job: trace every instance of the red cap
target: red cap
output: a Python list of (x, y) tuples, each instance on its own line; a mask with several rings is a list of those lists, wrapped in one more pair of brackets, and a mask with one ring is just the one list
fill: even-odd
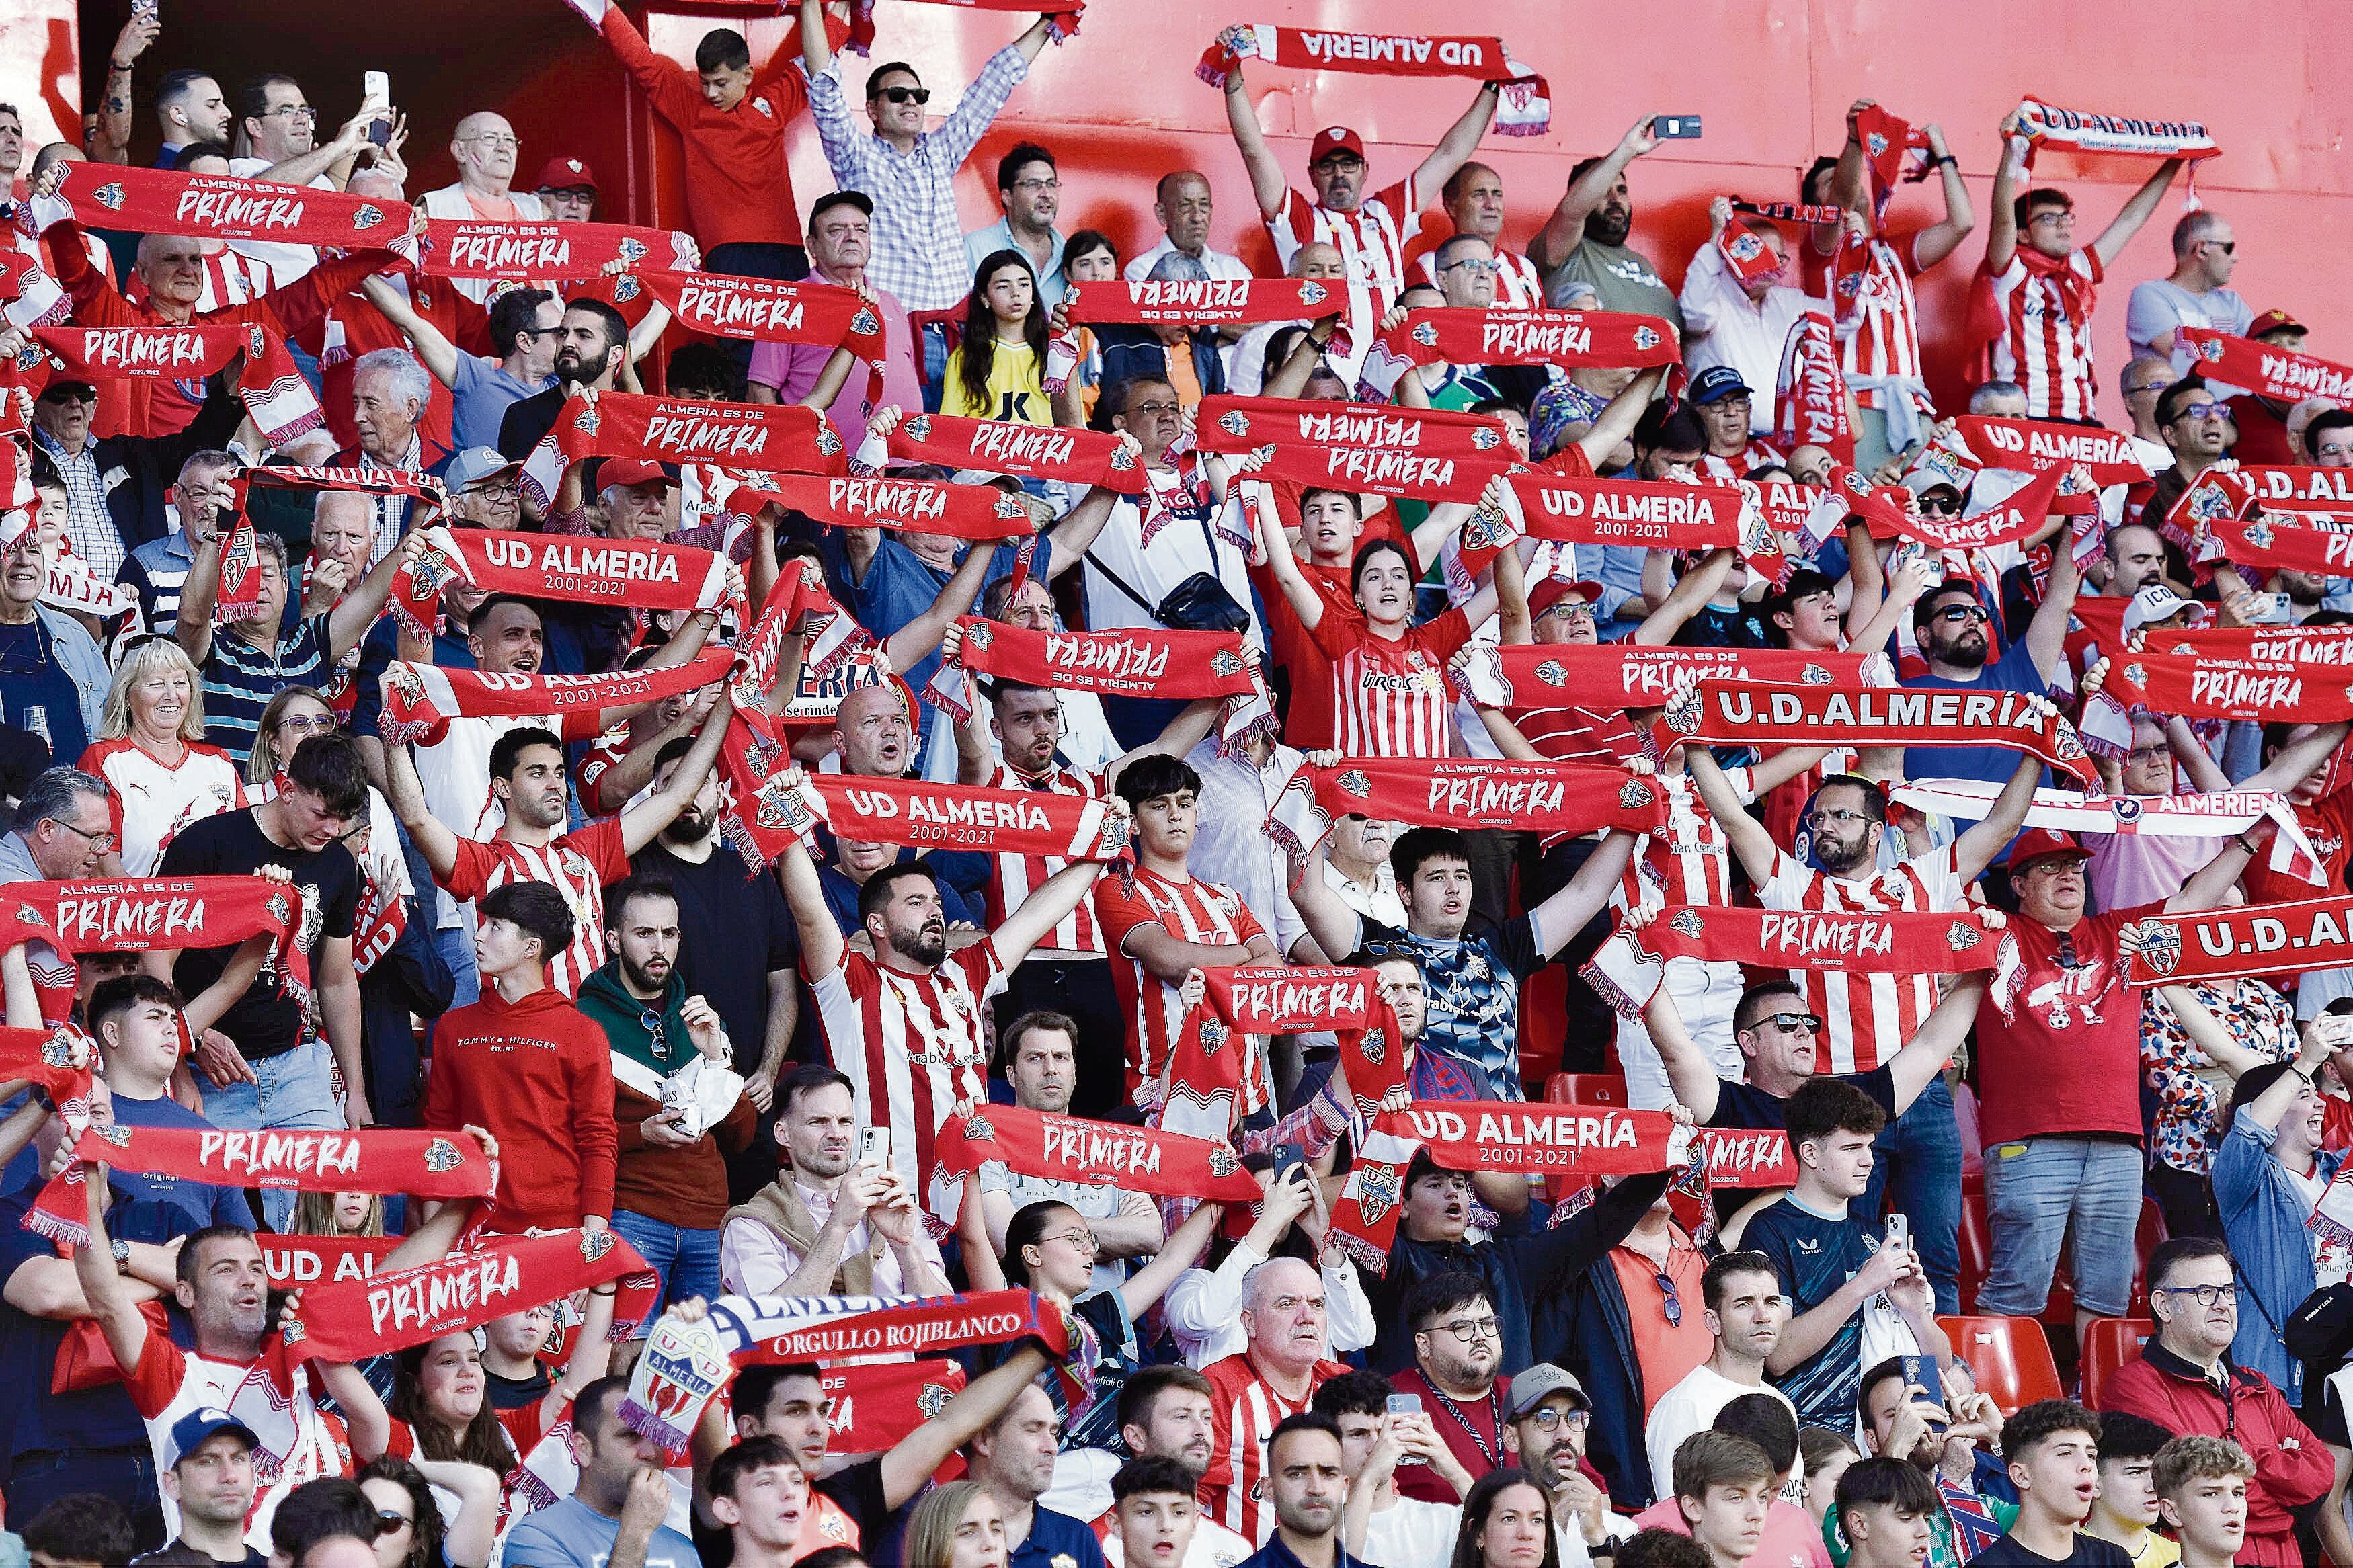
[(600, 489), (614, 486), (632, 486), (649, 483), (659, 483), (668, 486), (673, 482), (659, 463), (641, 460), (613, 459), (606, 461), (598, 471), (597, 483)]
[(1311, 168), (1336, 152), (1347, 152), (1362, 162), (1366, 160), (1365, 146), (1359, 135), (1354, 130), (1344, 127), (1330, 127), (1319, 132), (1312, 142), (1308, 163)]
[(601, 194), (593, 170), (586, 161), (575, 157), (552, 157), (542, 168), (533, 190), (566, 190), (584, 187), (594, 193)]
[(1588, 605), (1596, 604), (1603, 593), (1602, 584), (1589, 581), (1577, 581), (1550, 575), (1536, 584), (1527, 595), (1531, 617), (1540, 616), (1562, 599), (1573, 595)]
[(2065, 855), (2079, 858), (2088, 858), (2090, 853), (2073, 834), (2044, 828), (2031, 828), (2021, 834), (2012, 844), (2008, 866), (2013, 874), (2022, 871), (2035, 860), (2056, 855)]
[(2259, 338), (2268, 332), (2282, 331), (2307, 331), (2306, 328), (2285, 310), (2273, 309), (2253, 318), (2246, 335), (2250, 338)]

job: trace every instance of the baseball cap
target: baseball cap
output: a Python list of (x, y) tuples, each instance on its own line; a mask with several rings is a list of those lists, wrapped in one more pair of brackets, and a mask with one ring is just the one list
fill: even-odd
[(1311, 167), (1336, 153), (1345, 152), (1352, 154), (1361, 161), (1366, 161), (1365, 146), (1357, 132), (1346, 127), (1329, 127), (1319, 132), (1312, 142), (1308, 162)]
[(463, 490), (503, 473), (521, 470), (522, 464), (507, 458), (493, 447), (476, 447), (463, 449), (451, 459), (443, 476), (445, 484), (451, 492)]
[(1930, 489), (1942, 489), (1953, 491), (1957, 497), (1961, 492), (1960, 487), (1947, 476), (1929, 468), (1916, 468), (1904, 474), (1901, 484), (1915, 496), (1925, 496)]
[(871, 218), (875, 206), (871, 197), (859, 190), (846, 189), (834, 191), (821, 195), (812, 203), (807, 225), (813, 228), (821, 216), (835, 206), (846, 205), (852, 206)]
[(2125, 608), (2122, 626), (2127, 635), (2144, 626), (2164, 621), (2186, 609), (2199, 612), (2199, 618), (2203, 619), (2203, 607), (2161, 584), (2152, 584), (2142, 588), (2135, 594)]
[(2282, 331), (2307, 331), (2306, 326), (2285, 310), (2274, 308), (2253, 317), (2246, 335), (2251, 338), (2258, 338), (2268, 332)]
[(599, 490), (614, 486), (632, 486), (649, 483), (672, 484), (673, 480), (659, 463), (648, 460), (607, 460), (600, 468), (597, 479)]
[(1736, 394), (1750, 394), (1753, 390), (1746, 385), (1738, 370), (1730, 364), (1715, 364), (1704, 369), (1690, 383), (1688, 401), (1694, 405), (1704, 405)]
[(2031, 828), (2023, 833), (2012, 843), (2008, 864), (2012, 874), (2021, 872), (2036, 860), (2062, 855), (2082, 859), (2089, 859), (2090, 853), (2072, 833), (2045, 828)]
[(1574, 1397), (1579, 1408), (1590, 1410), (1591, 1402), (1578, 1379), (1571, 1373), (1555, 1363), (1540, 1363), (1525, 1369), (1510, 1381), (1506, 1402), (1506, 1420), (1517, 1421), (1545, 1399), (1556, 1393), (1567, 1392)]
[(585, 188), (594, 193), (601, 194), (593, 170), (586, 161), (577, 157), (551, 157), (543, 167), (533, 186), (533, 190), (564, 190)]
[(229, 1431), (241, 1435), (250, 1447), (259, 1447), (258, 1436), (249, 1426), (219, 1406), (200, 1406), (182, 1416), (168, 1431), (165, 1468), (174, 1468), (185, 1457), (221, 1432)]
[(1529, 610), (1532, 617), (1540, 616), (1564, 598), (1573, 595), (1592, 605), (1602, 596), (1603, 585), (1596, 582), (1574, 580), (1556, 576), (1548, 576), (1534, 585), (1528, 595)]

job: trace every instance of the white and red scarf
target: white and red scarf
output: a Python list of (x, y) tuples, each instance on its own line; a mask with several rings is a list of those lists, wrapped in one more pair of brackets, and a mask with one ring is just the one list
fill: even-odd
[(1492, 828), (1542, 831), (1577, 837), (1604, 826), (1646, 833), (1665, 820), (1664, 793), (1655, 782), (1613, 767), (1570, 763), (1459, 758), (1361, 758), (1298, 767), (1274, 803), (1262, 830), (1290, 856), (1293, 880), (1303, 875), (1308, 858), (1339, 816), (1360, 815), (1416, 826), (1442, 826), (1466, 831)]
[(2017, 692), (1922, 691), (1882, 688), (1849, 689), (1835, 685), (1741, 683), (1708, 680), (1668, 701), (1658, 727), (1662, 748), (1685, 742), (1736, 746), (1982, 746), (1992, 741), (2041, 757), (2049, 766), (2082, 780), (2088, 792), (2099, 789), (2098, 776), (2072, 724), (2043, 703)]
[[(2062, 791), (2038, 790), (2022, 826), (2077, 835), (2221, 838), (2242, 833), (2261, 820), (2271, 819), (2277, 830), (2271, 840), (2269, 866), (2275, 873), (2319, 885), (2324, 879), (2318, 854), (2305, 834), (2286, 796), (2276, 792), (2239, 790), (2168, 796), (2101, 795), (2087, 798)], [(2001, 786), (1990, 782), (1941, 779), (1894, 784), (1889, 787), (1890, 799), (1928, 815), (1978, 822), (1990, 815)]]
[(1777, 444), (1788, 452), (1808, 445), (1823, 447), (1841, 464), (1852, 464), (1855, 454), (1855, 433), (1850, 415), (1850, 401), (1833, 318), (1829, 312), (1819, 309), (1807, 310), (1794, 322), (1785, 342), (1777, 380)]
[(662, 258), (674, 266), (688, 266), (693, 254), (692, 240), (683, 234), (659, 228), (592, 222), (542, 223), (426, 217), (414, 238), (416, 266), (426, 277), (536, 282), (601, 278), (613, 262), (634, 273), (648, 258)]
[(231, 241), (259, 240), (347, 249), (384, 247), (410, 231), (414, 214), (409, 206), (332, 190), (119, 164), (76, 163), (68, 167), (56, 195), (29, 202), (35, 224), (43, 230), (66, 218), (89, 227)]
[(2190, 205), (2194, 205), (2194, 164), (2221, 152), (2206, 127), (2199, 122), (2147, 120), (2066, 110), (2032, 98), (2019, 104), (2027, 142), (2025, 167), (2031, 171), (2043, 153), (2055, 152), (2071, 155), (2077, 163), (2114, 174), (2116, 161), (2122, 161), (2138, 175), (2146, 173), (2145, 165), (2179, 159), (2192, 164)]
[(1477, 501), (1489, 479), (1520, 467), (1499, 418), (1490, 416), (1379, 405), (1215, 395), (1203, 398), (1196, 431), (1200, 451), (1230, 456), (1254, 452), (1263, 456), (1259, 477), (1430, 501)]
[(733, 657), (723, 649), (703, 654), (687, 663), (654, 669), (626, 670), (599, 675), (552, 676), (483, 673), (399, 660), (390, 661), (384, 676), (383, 740), (391, 746), (409, 743), (453, 718), (560, 718), (567, 713), (655, 701), (727, 679)]
[(138, 607), (137, 592), (125, 584), (100, 581), (86, 562), (62, 551), (49, 560), (39, 602), (55, 609), (108, 619)]
[(1550, 129), (1551, 102), (1546, 80), (1512, 58), (1500, 39), (1493, 37), (1426, 37), (1290, 27), (1266, 24), (1247, 24), (1232, 30), (1230, 40), (1212, 44), (1197, 65), (1197, 76), (1219, 89), (1241, 59), (1253, 58), (1285, 68), (1403, 78), (1433, 77), (1467, 78), (1497, 83), (1501, 93), (1494, 121), (1496, 134), (1516, 137), (1543, 135)]
[(1036, 524), (1024, 498), (994, 486), (875, 475), (836, 477), (780, 473), (737, 489), (731, 496), (730, 509), (773, 504), (833, 528), (884, 528), (943, 535), (987, 543), (1030, 536)]
[(314, 1287), (304, 1293), (301, 1317), (285, 1329), (288, 1347), (303, 1360), (344, 1363), (392, 1352), (447, 1334), (479, 1329), (500, 1317), (569, 1297), (578, 1291), (618, 1281), (613, 1335), (623, 1338), (659, 1300), (660, 1279), (617, 1232), (567, 1229), (491, 1240), (474, 1249), (453, 1252), (444, 1258), (353, 1280)]
[(1346, 289), (1314, 279), (1246, 278), (1092, 282), (1071, 284), (1063, 297), (1068, 321), (1080, 325), (1116, 324), (1198, 326), (1305, 321), (1342, 312), (1347, 307)]
[(1874, 103), (1856, 112), (1852, 118), (1854, 132), (1862, 148), (1872, 187), (1874, 213), (1883, 213), (1898, 178), (1907, 182), (1926, 178), (1931, 151), (1926, 133)]
[(108, 327), (40, 326), (32, 334), (49, 357), (53, 374), (98, 384), (130, 378), (206, 379), (242, 354), (237, 390), (263, 437), (273, 446), (282, 446), (324, 425), (323, 414), (278, 334), (258, 322), (216, 325), (164, 325)]
[(921, 1356), (985, 1345), (1015, 1347), (1034, 1339), (1059, 1373), (1072, 1420), (1093, 1398), (1094, 1374), (1084, 1331), (1076, 1318), (1026, 1289), (1018, 1289), (929, 1298), (862, 1296), (723, 1297), (712, 1304), (708, 1319), (718, 1330), (723, 1350), (736, 1364), (790, 1364), (887, 1352)]
[(2353, 896), (2339, 895), (2294, 902), (2230, 907), (2181, 914), (2149, 915), (2137, 921), (2138, 952), (2126, 958), (2124, 977), (2127, 984), (2141, 987), (2223, 980), (2247, 975), (2295, 973), (2353, 966)]
[(9, 327), (26, 331), (39, 325), (62, 323), (70, 317), (72, 304), (61, 287), (46, 272), (37, 255), (13, 246), (0, 247), (0, 300), (6, 302), (0, 314)]
[(455, 575), (489, 593), (647, 611), (681, 612), (717, 607), (728, 595), (728, 562), (716, 552), (649, 540), (467, 528), (429, 530), (426, 553), (396, 573), (392, 593), (407, 622), (427, 623), (443, 589)]
[(93, 1086), (95, 1050), (79, 1030), (63, 1026), (56, 1029), (0, 1027), (0, 1082), (31, 1082), (44, 1090), (53, 1105), (62, 1110), (71, 1104), (85, 1108)]
[(1166, 1196), (1246, 1205), (1260, 1201), (1262, 1192), (1229, 1143), (1172, 1131), (991, 1104), (942, 1122), (934, 1146), (934, 1212), (955, 1213), (955, 1196), (963, 1180), (991, 1162), (1018, 1175)]
[(0, 952), (28, 939), (38, 939), (61, 954), (98, 952), (142, 952), (227, 947), (266, 931), (274, 940), (261, 973), (278, 978), (283, 994), (306, 1002), (310, 993), (309, 959), (294, 939), (303, 924), (301, 889), (252, 875), (104, 881), (14, 882), (0, 889)]
[(1737, 963), (1753, 969), (1905, 974), (2007, 970), (2018, 962), (2015, 941), (2005, 933), (2001, 912), (1984, 906), (1952, 913), (1766, 910), (1755, 907), (1670, 905), (1638, 931), (1620, 925), (1581, 973), (1620, 1016), (1638, 1021), (1664, 975), (1665, 963), (1677, 958)]
[(2125, 710), (2143, 710), (2153, 715), (2238, 720), (2258, 722), (2328, 722), (2353, 718), (2353, 689), (2340, 669), (2335, 675), (2287, 662), (2262, 662), (2202, 652), (2181, 654), (2144, 651), (2119, 653), (2113, 658), (2102, 697)]
[(2317, 399), (2342, 406), (2353, 406), (2353, 368), (2208, 328), (2179, 326), (2176, 337), (2189, 347), (2203, 375), (2232, 386), (2245, 387), (2262, 396), (2287, 402)]
[(679, 324), (693, 331), (740, 341), (810, 344), (845, 348), (868, 369), (863, 407), (870, 414), (879, 403), (886, 353), (885, 329), (879, 310), (851, 288), (811, 280), (787, 282), (691, 270), (681, 259), (674, 267), (647, 269), (638, 274), (647, 288), (670, 309)]
[(734, 810), (721, 830), (754, 867), (768, 864), (788, 843), (807, 836), (820, 821), (839, 838), (930, 849), (960, 848), (1005, 854), (1051, 856), (1071, 861), (1112, 861), (1123, 855), (1128, 841), (1128, 819), (1112, 813), (1104, 801), (1083, 796), (860, 775), (807, 773), (797, 790), (783, 786), (790, 760), (774, 754), (752, 754), (759, 742), (740, 749), (733, 732), (722, 752), (737, 794)]
[(1145, 463), (1113, 435), (1092, 431), (933, 414), (916, 414), (901, 420), (887, 437), (887, 457), (902, 461), (1049, 479), (1081, 487), (1099, 485), (1125, 495), (1138, 495), (1145, 489)]
[(1843, 684), (1859, 688), (1869, 656), (1858, 653), (1720, 647), (1640, 647), (1630, 644), (1472, 645), (1458, 655), (1451, 668), (1465, 696), (1478, 705), (1497, 708), (1567, 705), (1598, 710), (1661, 706), (1678, 692), (1705, 679)]
[(2052, 422), (1965, 415), (1953, 419), (1957, 445), (1947, 445), (1975, 468), (1989, 468), (2038, 475), (2083, 464), (2097, 485), (2140, 483), (2151, 477), (2145, 464), (2137, 457), (2129, 436), (2095, 428)]

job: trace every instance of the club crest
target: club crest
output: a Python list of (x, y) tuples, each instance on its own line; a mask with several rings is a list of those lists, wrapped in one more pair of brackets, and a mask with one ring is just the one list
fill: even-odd
[(1233, 650), (1221, 648), (1211, 655), (1210, 668), (1212, 675), (1221, 679), (1229, 678), (1240, 673), (1246, 668), (1246, 661)]
[(2268, 523), (2257, 520), (2249, 523), (2244, 531), (2244, 536), (2248, 543), (2257, 549), (2268, 549), (2274, 544), (2275, 535)]
[(1001, 520), (1027, 520), (1029, 515), (1029, 509), (1021, 497), (998, 491), (993, 509), (995, 517)]
[(967, 1142), (995, 1142), (994, 1127), (984, 1113), (976, 1111), (967, 1117), (965, 1127), (965, 1136)]
[(111, 1125), (101, 1128), (93, 1125), (88, 1130), (118, 1148), (127, 1147), (132, 1139), (132, 1129), (126, 1125)]
[(2142, 816), (2144, 808), (2140, 801), (2131, 796), (2110, 796), (2110, 807), (2115, 820), (2121, 825), (2128, 825), (2136, 822)]
[(1816, 685), (1828, 685), (1833, 683), (1835, 678), (1832, 673), (1817, 665), (1808, 664), (1800, 670), (1800, 679), (1803, 683)]
[(641, 260), (648, 255), (648, 247), (639, 240), (632, 237), (624, 237), (617, 244), (616, 248), (619, 258), (627, 265), (633, 265)]
[(1754, 233), (1746, 229), (1729, 244), (1728, 252), (1733, 259), (1744, 262), (1752, 261), (1761, 255), (1764, 248), (1761, 242)]
[(1700, 726), (1703, 710), (1703, 700), (1697, 687), (1685, 687), (1679, 689), (1663, 707), (1663, 719), (1669, 729), (1676, 733), (1686, 735), (1695, 733)]
[(1368, 777), (1361, 769), (1349, 769), (1339, 775), (1335, 782), (1341, 790), (1358, 799), (1368, 798), (1372, 786)]
[(2144, 667), (2136, 663), (2126, 666), (2122, 673), (2127, 681), (2136, 686), (2145, 686), (2147, 681), (2147, 674)]
[(636, 276), (624, 273), (614, 279), (614, 298), (617, 303), (632, 303), (642, 292), (640, 281)]
[(1368, 1163), (1359, 1166), (1357, 1173), (1357, 1199), (1366, 1225), (1376, 1224), (1398, 1205), (1399, 1172), (1392, 1165)]
[(803, 833), (811, 824), (812, 815), (797, 789), (786, 788), (781, 775), (761, 787), (754, 819), (763, 829)]
[(2053, 752), (2058, 760), (2068, 761), (2081, 760), (2087, 754), (2073, 727), (2063, 720), (2059, 720), (2053, 736)]
[(380, 225), (385, 221), (385, 216), (381, 210), (372, 204), (364, 204), (353, 213), (353, 226), (355, 231), (364, 232)]
[(1954, 952), (1965, 952), (1979, 944), (1984, 938), (1978, 926), (1969, 921), (1956, 921), (1948, 930), (1947, 938), (1949, 949)]
[(1328, 291), (1322, 281), (1310, 279), (1302, 282), (1298, 293), (1299, 300), (1302, 304), (1311, 306), (1322, 303), (1328, 296)]
[(879, 319), (871, 308), (861, 306), (854, 315), (850, 327), (852, 333), (861, 335), (871, 335), (881, 330)]
[(1238, 438), (1246, 437), (1250, 432), (1250, 422), (1248, 416), (1240, 410), (1229, 410), (1219, 416), (1217, 424), (1221, 430)]
[(843, 449), (843, 444), (839, 435), (829, 423), (820, 423), (818, 437), (818, 447), (821, 455), (830, 458), (839, 454)]
[(111, 182), (99, 187), (91, 193), (91, 199), (111, 211), (121, 211), (128, 198), (121, 184)]
[(992, 645), (994, 638), (993, 624), (981, 620), (967, 627), (964, 635), (964, 645), (973, 648), (985, 650)]
[(938, 1384), (927, 1383), (923, 1385), (916, 1401), (920, 1412), (927, 1420), (938, 1418), (953, 1397), (950, 1390)]
[(1635, 347), (1638, 351), (1645, 352), (1658, 345), (1662, 340), (1657, 331), (1645, 325), (1635, 327), (1631, 337)]
[(1569, 677), (1567, 669), (1559, 660), (1546, 659), (1536, 668), (1535, 674), (1540, 682), (1557, 688), (1563, 688), (1567, 684)]
[(1472, 431), (1472, 438), (1474, 448), (1480, 451), (1492, 450), (1501, 444), (1502, 435), (1493, 427), (1480, 426)]
[(2179, 962), (2181, 952), (2180, 928), (2177, 922), (2156, 920), (2143, 920), (2138, 926), (2139, 957), (2150, 973), (2161, 977), (2171, 974)]
[(1412, 341), (1422, 347), (1435, 349), (1438, 343), (1438, 333), (1434, 324), (1426, 321), (1416, 324), (1411, 332)]
[(1651, 786), (1640, 779), (1630, 779), (1621, 786), (1619, 795), (1619, 804), (1621, 809), (1637, 809), (1653, 805), (1657, 797)]
[(592, 1263), (601, 1260), (612, 1250), (616, 1239), (614, 1233), (606, 1228), (592, 1232), (583, 1229), (580, 1238), (580, 1251), (584, 1260)]
[(597, 433), (600, 422), (598, 413), (593, 406), (583, 409), (574, 421), (574, 429), (579, 434), (592, 437)]
[(928, 414), (915, 416), (903, 421), (900, 426), (911, 440), (921, 442), (930, 439), (931, 430), (931, 419)]
[(17, 923), (35, 929), (47, 930), (47, 921), (40, 912), (28, 905), (18, 905)]
[(387, 677), (395, 691), (412, 706), (423, 702), (426, 696), (424, 683), (413, 664), (396, 661), (388, 666)]
[(413, 564), (411, 571), (413, 583), (419, 596), (438, 594), (443, 586), (456, 576), (456, 569), (445, 552), (436, 548), (427, 548)]
[(1230, 1039), (1230, 1029), (1222, 1021), (1212, 1017), (1203, 1017), (1198, 1026), (1198, 1032), (1204, 1052), (1214, 1055)]
[(1866, 139), (1866, 144), (1870, 156), (1875, 160), (1884, 155), (1889, 146), (1888, 139), (1883, 132), (1873, 132)]
[(222, 547), (220, 575), (222, 582), (241, 581), (253, 565), (255, 547), (250, 530), (240, 528), (232, 531)]
[(428, 1145), (424, 1154), (424, 1164), (429, 1173), (441, 1173), (458, 1169), (463, 1163), (463, 1155), (448, 1139), (436, 1138)]
[(280, 923), (288, 922), (291, 917), (291, 910), (286, 894), (281, 891), (273, 891), (265, 902), (266, 912), (275, 921)]
[(1127, 847), (1131, 837), (1132, 818), (1106, 813), (1100, 826), (1096, 848), (1098, 857), (1107, 858), (1117, 856)]
[(307, 1331), (298, 1317), (287, 1315), (281, 1318), (280, 1331), (283, 1343), (290, 1346), (303, 1342), (307, 1337)]
[(65, 1028), (59, 1028), (44, 1042), (41, 1054), (45, 1065), (58, 1068), (71, 1068), (76, 1066), (74, 1039)]
[(1367, 1062), (1376, 1066), (1382, 1065), (1385, 1059), (1387, 1047), (1386, 1028), (1377, 1026), (1366, 1030), (1360, 1044), (1360, 1048)]
[(1113, 471), (1124, 472), (1132, 470), (1135, 467), (1136, 458), (1126, 447), (1123, 446), (1114, 448), (1109, 459), (1109, 467)]
[(1241, 1169), (1240, 1158), (1228, 1142), (1213, 1143), (1208, 1154), (1209, 1166), (1213, 1176), (1220, 1179), (1232, 1175)]
[(2220, 339), (2209, 339), (2200, 343), (2198, 349), (2199, 356), (2210, 362), (2219, 363), (2222, 358), (2225, 348)]
[(1686, 937), (1696, 939), (1704, 932), (1705, 922), (1696, 910), (1687, 907), (1678, 912), (1669, 923), (1670, 929)]

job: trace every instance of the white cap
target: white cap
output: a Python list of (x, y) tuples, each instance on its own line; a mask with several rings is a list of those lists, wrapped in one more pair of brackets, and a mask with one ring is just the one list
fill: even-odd
[(2128, 604), (2123, 616), (2123, 629), (2127, 635), (2145, 626), (2167, 620), (2186, 609), (2197, 612), (2196, 619), (2203, 621), (2203, 607), (2161, 584), (2152, 584), (2139, 589)]

